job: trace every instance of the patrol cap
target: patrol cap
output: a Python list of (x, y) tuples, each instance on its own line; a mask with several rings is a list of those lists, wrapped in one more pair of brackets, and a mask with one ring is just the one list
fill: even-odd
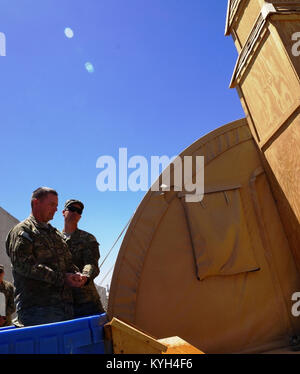
[(1, 263), (0, 266), (0, 273), (4, 272), (4, 267)]
[(70, 199), (66, 201), (64, 206), (64, 210), (65, 209), (70, 206), (74, 204), (77, 204), (81, 206), (82, 210), (84, 209), (84, 205), (81, 201), (74, 199)]

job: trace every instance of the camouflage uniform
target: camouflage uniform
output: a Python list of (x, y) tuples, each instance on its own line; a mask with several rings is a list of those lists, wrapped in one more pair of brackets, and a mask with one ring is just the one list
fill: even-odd
[(0, 284), (0, 292), (4, 294), (5, 295), (6, 303), (6, 316), (5, 314), (6, 320), (4, 326), (8, 326), (11, 325), (11, 315), (15, 312), (14, 295), (14, 288), (12, 284), (10, 282), (3, 280)]
[(63, 234), (71, 252), (74, 264), (79, 268), (81, 273), (88, 278), (86, 284), (80, 288), (73, 289), (74, 307), (74, 317), (81, 317), (96, 314), (100, 314), (104, 312), (101, 301), (93, 280), (99, 273), (98, 261), (100, 257), (99, 250), (99, 245), (95, 237), (91, 234), (85, 231), (78, 229), (70, 235), (70, 236), (64, 233)]
[(72, 290), (65, 284), (64, 280), (66, 272), (73, 273), (79, 269), (72, 264), (72, 257), (64, 241), (60, 232), (49, 224), (37, 222), (32, 214), (27, 219), (15, 226), (9, 233), (6, 240), (6, 251), (12, 262), (15, 291), (15, 299), (18, 316), (18, 320), (17, 324), (26, 326), (38, 324), (55, 322), (73, 318), (72, 294)]

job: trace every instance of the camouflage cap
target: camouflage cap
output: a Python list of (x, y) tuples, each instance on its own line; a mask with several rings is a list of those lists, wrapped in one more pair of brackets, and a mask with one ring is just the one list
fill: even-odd
[(66, 201), (64, 206), (64, 210), (65, 209), (71, 205), (76, 204), (80, 205), (83, 211), (84, 207), (84, 204), (80, 201), (75, 199), (70, 199)]

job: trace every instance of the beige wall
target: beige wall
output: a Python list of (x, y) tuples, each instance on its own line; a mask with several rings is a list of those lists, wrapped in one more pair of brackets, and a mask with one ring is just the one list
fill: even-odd
[[(18, 223), (19, 223), (19, 221), (2, 208), (0, 206), (0, 263), (4, 265), (5, 269), (5, 275), (4, 279), (12, 283), (13, 283), (13, 280), (11, 268), (11, 263), (9, 258), (6, 253), (5, 242), (6, 237), (10, 229)], [(13, 314), (12, 317), (15, 317), (15, 314)], [(1, 310), (1, 306), (0, 304), (0, 308)]]
[(107, 311), (108, 301), (107, 292), (106, 288), (96, 284), (95, 282), (95, 285), (100, 297), (102, 305), (105, 311)]
[(6, 253), (5, 244), (5, 240), (8, 233), (11, 228), (16, 225), (19, 221), (2, 208), (0, 206), (0, 263), (4, 265), (5, 269), (5, 280), (9, 281), (13, 283), (10, 260)]

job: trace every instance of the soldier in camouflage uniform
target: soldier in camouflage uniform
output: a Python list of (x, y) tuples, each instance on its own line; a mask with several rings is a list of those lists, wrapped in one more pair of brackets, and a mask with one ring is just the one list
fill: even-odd
[(85, 283), (83, 287), (79, 288), (73, 289), (74, 307), (74, 317), (77, 318), (96, 314), (100, 314), (104, 312), (101, 301), (93, 280), (99, 273), (99, 269), (98, 262), (100, 257), (99, 250), (99, 245), (95, 237), (91, 234), (85, 231), (78, 229), (77, 225), (85, 205), (81, 201), (71, 199), (66, 202), (63, 212), (65, 223), (63, 233), (65, 239), (72, 254), (73, 262), (79, 269), (83, 277)]
[(14, 289), (13, 285), (9, 282), (3, 279), (5, 274), (4, 271), (4, 267), (1, 263), (0, 266), (0, 293), (4, 294), (5, 306), (6, 306), (4, 315), (0, 315), (0, 327), (8, 326), (11, 325), (11, 315), (15, 312), (14, 295)]
[(56, 191), (45, 187), (41, 187), (33, 192), (31, 203), (33, 211), (29, 217), (15, 226), (9, 233), (6, 240), (7, 253), (11, 260), (15, 287), (15, 299), (18, 317), (15, 323), (18, 327), (56, 322), (73, 318), (73, 310), (72, 287), (80, 287), (82, 283), (81, 276), (77, 273), (78, 269), (72, 262), (72, 256), (60, 232), (46, 222), (52, 219), (57, 210), (58, 196)]

